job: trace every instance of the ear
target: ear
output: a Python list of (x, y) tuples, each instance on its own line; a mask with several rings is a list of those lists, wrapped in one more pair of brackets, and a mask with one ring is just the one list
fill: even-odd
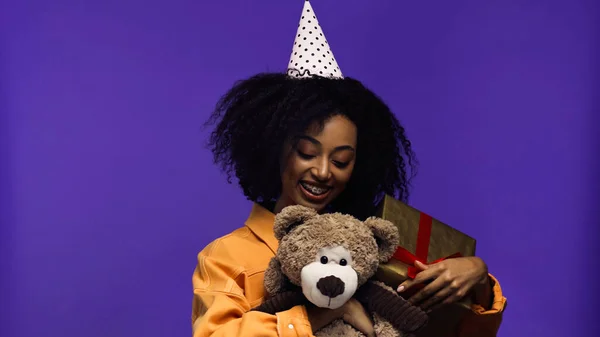
[(275, 236), (279, 241), (296, 226), (305, 222), (311, 218), (317, 216), (317, 212), (312, 208), (299, 205), (294, 205), (286, 207), (279, 213), (275, 216), (274, 231)]
[(285, 290), (287, 282), (286, 278), (281, 269), (281, 265), (277, 257), (273, 257), (270, 261), (264, 275), (264, 284), (267, 295), (273, 295), (281, 292)]
[(364, 223), (370, 228), (374, 235), (378, 245), (380, 263), (386, 263), (393, 255), (399, 243), (399, 232), (396, 226), (392, 222), (376, 217), (369, 217)]

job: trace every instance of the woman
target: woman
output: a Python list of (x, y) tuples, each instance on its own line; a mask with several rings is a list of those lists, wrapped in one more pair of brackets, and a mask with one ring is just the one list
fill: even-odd
[[(209, 122), (217, 126), (212, 132), (210, 145), (216, 162), (231, 176), (235, 176), (246, 197), (255, 204), (244, 226), (212, 242), (198, 254), (198, 263), (193, 276), (194, 295), (192, 315), (194, 337), (207, 336), (310, 336), (321, 327), (340, 317), (368, 336), (374, 335), (372, 323), (359, 303), (353, 300), (338, 310), (323, 310), (301, 306), (273, 315), (249, 310), (260, 304), (264, 297), (263, 282), (264, 272), (278, 245), (273, 233), (274, 215), (287, 206), (299, 204), (313, 208), (320, 212), (343, 212), (363, 220), (372, 214), (385, 193), (402, 200), (407, 200), (410, 174), (414, 171), (415, 163), (410, 143), (403, 128), (384, 102), (357, 80), (343, 77), (310, 5), (306, 0), (287, 74), (261, 74), (236, 84), (220, 101)], [(421, 271), (416, 278), (399, 286), (398, 291), (404, 291), (418, 283), (428, 283), (409, 300), (427, 311), (472, 295), (475, 305), (456, 331), (450, 331), (447, 337), (495, 336), (500, 324), (505, 302), (499, 284), (487, 271), (486, 265), (479, 257), (461, 257), (447, 260), (428, 266), (417, 263)]]
[[(260, 303), (263, 297), (263, 273), (278, 247), (272, 231), (274, 215), (286, 206), (297, 204), (313, 207), (321, 212), (338, 211), (350, 214), (362, 219), (372, 214), (379, 200), (386, 193), (403, 200), (408, 197), (409, 167), (414, 167), (413, 154), (403, 128), (383, 102), (359, 82), (351, 78), (335, 79), (315, 77), (298, 80), (283, 74), (262, 74), (239, 83), (224, 96), (210, 121), (218, 123), (210, 139), (216, 160), (226, 172), (235, 175), (245, 195), (255, 204), (245, 226), (209, 244), (198, 256), (199, 262), (193, 277), (194, 288), (193, 319), (194, 336), (307, 336), (339, 316), (370, 336), (373, 327), (358, 303), (352, 302), (337, 312), (311, 312), (302, 306), (275, 315), (247, 311)], [(428, 310), (472, 294), (476, 300), (472, 314), (467, 316), (459, 331), (452, 332), (447, 336), (496, 336), (505, 302), (498, 283), (488, 272), (485, 264), (479, 257), (465, 257), (447, 260), (431, 266), (417, 265), (423, 269), (414, 280), (400, 286), (407, 290), (414, 283), (432, 281), (410, 300)]]

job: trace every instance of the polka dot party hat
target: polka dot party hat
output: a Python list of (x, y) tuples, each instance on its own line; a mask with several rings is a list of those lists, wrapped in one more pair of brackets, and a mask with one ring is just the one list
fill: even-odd
[(287, 71), (288, 76), (296, 78), (302, 78), (316, 76), (335, 78), (343, 78), (343, 75), (330, 48), (329, 44), (318, 21), (315, 13), (309, 1), (305, 0), (303, 9)]

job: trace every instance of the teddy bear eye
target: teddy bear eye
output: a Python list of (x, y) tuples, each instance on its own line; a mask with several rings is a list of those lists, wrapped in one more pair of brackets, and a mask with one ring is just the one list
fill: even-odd
[(320, 260), (322, 264), (326, 264), (328, 263), (328, 259), (327, 256), (322, 256)]
[(342, 266), (346, 266), (347, 265), (347, 261), (345, 259), (341, 259), (339, 264)]

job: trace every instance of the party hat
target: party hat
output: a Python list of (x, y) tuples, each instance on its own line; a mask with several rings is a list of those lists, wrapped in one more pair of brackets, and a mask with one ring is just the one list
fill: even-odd
[(317, 76), (335, 78), (343, 78), (343, 75), (336, 61), (310, 2), (305, 0), (303, 9), (288, 67), (287, 74), (292, 77), (299, 78)]

